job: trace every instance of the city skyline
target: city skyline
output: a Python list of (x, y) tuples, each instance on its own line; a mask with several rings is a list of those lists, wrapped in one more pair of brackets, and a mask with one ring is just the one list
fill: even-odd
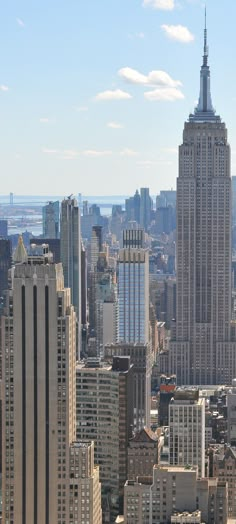
[[(199, 88), (198, 69), (201, 63), (204, 13), (202, 0), (183, 0), (179, 2), (168, 0), (134, 0), (131, 4), (121, 0), (118, 6), (109, 6), (105, 0), (94, 6), (90, 1), (80, 5), (74, 0), (69, 4), (42, 1), (38, 10), (25, 0), (18, 6), (16, 1), (2, 7), (1, 48), (0, 101), (2, 140), (0, 148), (3, 178), (2, 193), (34, 194), (36, 179), (39, 194), (68, 193), (68, 186), (74, 193), (95, 194), (131, 194), (136, 187), (150, 187), (152, 194), (175, 186), (177, 174), (178, 146), (181, 142), (181, 123), (196, 106)], [(236, 129), (234, 122), (234, 73), (231, 67), (230, 52), (232, 48), (231, 35), (236, 7), (232, 0), (228, 3), (227, 10), (219, 3), (208, 0), (207, 4), (211, 62), (213, 74), (213, 100), (228, 125), (230, 142), (232, 147), (232, 176), (235, 172)], [(224, 86), (228, 77), (226, 98)]]

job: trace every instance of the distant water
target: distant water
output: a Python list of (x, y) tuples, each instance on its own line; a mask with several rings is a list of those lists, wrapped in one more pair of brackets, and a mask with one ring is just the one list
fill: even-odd
[[(82, 202), (87, 200), (90, 205), (97, 203), (96, 204), (102, 207), (108, 207), (112, 208), (112, 205), (120, 205), (124, 206), (125, 200), (129, 196), (123, 195), (119, 195), (91, 196), (87, 196), (79, 194), (77, 195), (72, 195), (77, 199), (79, 204), (82, 205)], [(49, 201), (55, 201), (57, 200), (62, 201), (65, 196), (51, 195), (21, 195), (13, 194), (13, 204), (24, 205), (37, 205), (41, 206), (46, 204)], [(10, 195), (0, 195), (0, 204), (11, 204), (11, 200)]]
[[(78, 194), (80, 195), (74, 195), (77, 199), (81, 209), (83, 201), (88, 201), (89, 205), (96, 204), (100, 207), (102, 215), (107, 216), (111, 215), (112, 211), (112, 205), (122, 205), (124, 210), (125, 199), (129, 197), (121, 195), (99, 196), (87, 196)], [(66, 197), (55, 195), (21, 195), (13, 194), (13, 205), (17, 205), (26, 207), (29, 206), (39, 206), (39, 208), (46, 204), (47, 202), (59, 200), (60, 202)], [(42, 234), (42, 224), (36, 224), (34, 225), (27, 225), (24, 230), (32, 231), (35, 236)], [(0, 204), (7, 205), (11, 205), (10, 195), (0, 195)], [(12, 227), (9, 224), (8, 230), (10, 234), (18, 234), (22, 233), (22, 228)], [(34, 215), (36, 222), (41, 218), (41, 209), (38, 215)]]

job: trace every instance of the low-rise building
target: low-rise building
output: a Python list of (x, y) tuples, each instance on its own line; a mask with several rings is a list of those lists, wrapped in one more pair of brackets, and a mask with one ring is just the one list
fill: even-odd
[(206, 478), (202, 479), (197, 479), (197, 507), (201, 510), (202, 516), (202, 520), (208, 524), (227, 524), (228, 516), (228, 487), (227, 482), (221, 480), (217, 478)]
[(202, 524), (201, 511), (198, 510), (191, 513), (187, 512), (177, 512), (172, 516), (171, 517), (171, 524)]
[[(171, 522), (176, 523), (172, 518), (178, 517), (177, 524), (198, 524), (203, 522), (206, 524), (227, 524), (227, 483), (214, 478), (206, 479), (198, 479), (198, 467), (190, 467), (170, 466), (162, 467), (157, 465), (153, 467), (153, 477), (138, 477), (135, 482), (134, 480), (126, 482), (124, 492), (124, 524), (166, 524)], [(192, 521), (190, 515), (196, 519)], [(186, 519), (186, 514), (190, 520)]]

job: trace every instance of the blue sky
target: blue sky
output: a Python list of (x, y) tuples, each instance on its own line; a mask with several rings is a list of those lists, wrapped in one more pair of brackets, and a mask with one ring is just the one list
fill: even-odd
[[(183, 126), (199, 95), (199, 74), (202, 58), (204, 13), (204, 3), (200, 0), (39, 0), (0, 0), (0, 149), (1, 193), (34, 194), (38, 195), (81, 193), (86, 195), (132, 194), (138, 187), (149, 186), (152, 194), (175, 186), (178, 167), (178, 146), (181, 142)], [(236, 176), (236, 70), (235, 66), (236, 42), (235, 30), (236, 0), (207, 0), (209, 56), (213, 104), (227, 125), (232, 152), (232, 174)]]

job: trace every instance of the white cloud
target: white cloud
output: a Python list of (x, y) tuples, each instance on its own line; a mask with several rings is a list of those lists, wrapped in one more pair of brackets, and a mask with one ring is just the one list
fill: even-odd
[(43, 148), (42, 151), (42, 153), (50, 155), (56, 155), (57, 158), (65, 160), (73, 160), (77, 158), (80, 154), (78, 151), (71, 149), (67, 149), (61, 150), (57, 149)]
[(128, 67), (127, 67), (120, 69), (118, 72), (119, 76), (120, 76), (125, 80), (130, 83), (135, 84), (143, 85), (148, 83), (147, 79), (148, 77), (139, 72), (138, 71)]
[(83, 155), (89, 157), (95, 157), (110, 156), (112, 153), (112, 151), (108, 150), (96, 150), (90, 149), (92, 150), (86, 150), (82, 152)]
[(138, 153), (135, 151), (129, 148), (124, 148), (120, 153), (121, 156), (132, 157), (137, 155)]
[(25, 27), (25, 24), (21, 18), (17, 18), (16, 20), (18, 25), (22, 27)]
[(150, 91), (144, 93), (144, 96), (147, 100), (152, 101), (173, 101), (183, 99), (184, 97), (183, 93), (178, 89), (176, 88), (169, 88), (165, 87), (167, 88), (158, 88), (154, 90)]
[(156, 70), (152, 71), (145, 75), (136, 70), (129, 67), (126, 67), (119, 70), (118, 73), (123, 79), (129, 83), (139, 85), (173, 87), (181, 86), (183, 84), (178, 80), (174, 80), (169, 74), (164, 71), (160, 70)]
[(189, 43), (193, 41), (194, 40), (194, 36), (189, 30), (187, 27), (180, 25), (170, 25), (163, 24), (161, 27), (165, 33), (168, 38), (172, 40), (178, 41), (182, 43)]
[(45, 117), (43, 117), (39, 119), (39, 122), (42, 123), (49, 123), (50, 119), (49, 121), (49, 118)]
[(116, 122), (108, 122), (107, 125), (107, 127), (114, 129), (120, 129), (124, 127), (123, 124)]
[(165, 10), (173, 10), (175, 6), (175, 4), (174, 0), (143, 0), (143, 7), (150, 7), (154, 9)]
[(105, 101), (120, 100), (131, 99), (132, 97), (130, 94), (124, 91), (119, 89), (114, 89), (116, 90), (107, 90), (96, 95), (95, 99), (99, 101)]
[(5, 92), (9, 91), (9, 87), (5, 85), (0, 85), (0, 91)]

